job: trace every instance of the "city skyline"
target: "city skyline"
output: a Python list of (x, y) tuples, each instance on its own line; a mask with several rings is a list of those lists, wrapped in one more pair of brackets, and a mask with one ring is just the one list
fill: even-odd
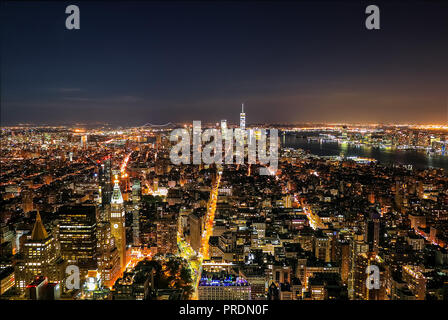
[[(404, 301), (448, 302), (448, 1), (393, 1), (370, 3), (346, 0), (338, 2), (152, 2), (43, 2), (1, 1), (0, 160), (0, 302), (23, 315), (25, 301), (84, 301), (81, 316), (85, 315), (84, 305), (98, 300), (136, 315), (135, 303), (126, 308), (122, 301), (140, 301), (145, 313), (162, 311), (164, 318), (194, 316), (211, 318), (231, 315), (279, 318), (279, 310), (294, 314), (308, 303), (317, 316), (327, 317), (321, 301), (351, 309), (359, 301), (387, 301), (391, 305)], [(53, 304), (43, 308), (53, 314)], [(96, 308), (104, 318), (104, 307)]]
[(441, 124), (448, 121), (447, 73), (448, 29), (446, 22), (447, 5), (437, 1), (428, 6), (417, 3), (378, 3), (381, 10), (381, 30), (368, 30), (364, 27), (365, 7), (362, 3), (307, 3), (303, 2), (269, 3), (169, 3), (147, 2), (127, 3), (113, 2), (105, 12), (101, 5), (81, 1), (79, 5), (81, 14), (81, 30), (66, 30), (64, 24), (66, 3), (39, 3), (3, 2), (1, 81), (1, 122), (2, 126), (23, 123), (41, 124), (106, 123), (124, 126), (198, 120), (214, 122), (224, 119), (238, 124), (235, 112), (243, 101), (250, 116), (248, 123), (280, 122), (357, 122)]

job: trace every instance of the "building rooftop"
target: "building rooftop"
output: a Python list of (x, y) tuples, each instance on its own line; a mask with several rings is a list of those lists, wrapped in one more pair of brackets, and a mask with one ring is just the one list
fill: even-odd
[(204, 272), (199, 282), (199, 286), (205, 287), (212, 286), (249, 286), (249, 282), (240, 277), (236, 276), (232, 274), (222, 273), (208, 273)]
[(41, 217), (39, 212), (38, 210), (36, 217), (36, 221), (33, 228), (32, 232), (31, 239), (36, 241), (43, 240), (47, 238), (48, 238), (48, 234), (42, 222)]

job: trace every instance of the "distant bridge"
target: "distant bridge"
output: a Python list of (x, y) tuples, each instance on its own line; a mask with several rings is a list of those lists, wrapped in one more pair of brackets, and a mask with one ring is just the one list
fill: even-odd
[(171, 122), (169, 122), (165, 124), (155, 124), (147, 123), (139, 127), (143, 127), (160, 128), (166, 128), (172, 126), (170, 127), (174, 127), (176, 125)]

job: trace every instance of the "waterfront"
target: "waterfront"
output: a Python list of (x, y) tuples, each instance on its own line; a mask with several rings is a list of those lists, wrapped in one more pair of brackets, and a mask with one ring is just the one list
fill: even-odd
[(343, 155), (347, 157), (353, 156), (376, 159), (380, 164), (394, 164), (411, 165), (415, 168), (421, 169), (430, 168), (442, 168), (448, 171), (448, 156), (438, 155), (427, 155), (424, 151), (412, 150), (407, 150), (387, 149), (365, 145), (359, 146), (347, 143), (329, 142), (321, 142), (305, 138), (287, 134), (282, 139), (282, 145), (285, 147), (302, 149), (309, 153), (321, 156), (334, 156)]

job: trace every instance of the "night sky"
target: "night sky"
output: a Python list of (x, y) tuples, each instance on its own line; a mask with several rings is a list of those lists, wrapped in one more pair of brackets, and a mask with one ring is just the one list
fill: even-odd
[[(116, 125), (137, 125), (196, 120), (217, 122), (222, 119), (238, 123), (241, 101), (245, 103), (248, 123), (273, 122), (351, 122), (448, 123), (448, 1), (358, 2), (225, 2), (221, 3), (157, 2), (52, 2), (1, 2), (1, 125), (22, 123), (58, 124), (107, 122)], [(368, 31), (365, 27), (365, 7), (369, 4), (378, 4), (381, 10), (381, 30)], [(81, 15), (81, 30), (66, 30), (65, 25), (65, 7), (70, 4), (79, 5)]]

